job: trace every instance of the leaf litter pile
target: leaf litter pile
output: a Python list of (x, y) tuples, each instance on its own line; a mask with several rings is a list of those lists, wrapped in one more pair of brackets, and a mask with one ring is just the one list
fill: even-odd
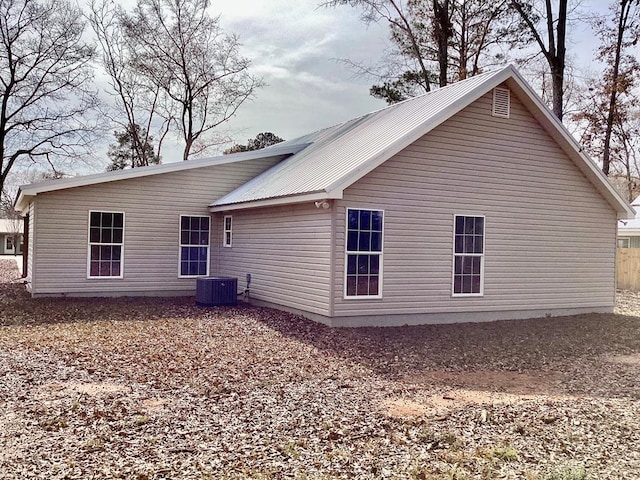
[(19, 282), (13, 262), (0, 260), (0, 417), (0, 479), (67, 479), (82, 478), (171, 479), (348, 479), (611, 479), (640, 478), (640, 296), (621, 292), (619, 313), (506, 322), (391, 328), (331, 329), (290, 314), (248, 306), (203, 309), (195, 306), (192, 298), (64, 299), (31, 299)]

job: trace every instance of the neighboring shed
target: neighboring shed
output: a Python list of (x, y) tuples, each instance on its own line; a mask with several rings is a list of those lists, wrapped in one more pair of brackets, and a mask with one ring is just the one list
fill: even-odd
[(613, 310), (615, 287), (616, 220), (632, 217), (632, 210), (512, 66), (499, 71), (483, 74), (309, 135), (260, 151), (21, 187), (17, 207), (29, 213), (30, 285), (33, 295), (153, 295), (193, 293), (197, 275), (238, 276), (243, 291), (246, 274), (251, 274), (251, 301), (297, 312), (333, 326), (380, 325), (487, 320)]

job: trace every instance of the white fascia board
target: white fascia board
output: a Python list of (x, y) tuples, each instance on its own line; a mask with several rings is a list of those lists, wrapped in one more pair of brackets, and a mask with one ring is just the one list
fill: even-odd
[(295, 195), (258, 200), (231, 204), (210, 206), (209, 211), (213, 213), (218, 212), (223, 212), (241, 210), (253, 208), (276, 206), (295, 204), (314, 201), (337, 199), (342, 199), (342, 191), (335, 191), (330, 194), (324, 191), (320, 192), (310, 193), (299, 195)]
[(399, 138), (383, 150), (344, 177), (339, 179), (326, 188), (327, 192), (342, 191), (381, 165), (387, 160), (428, 133), (491, 90), (505, 81), (512, 75), (514, 69), (513, 65), (508, 65), (475, 88), (453, 102), (441, 113), (407, 134)]
[(40, 193), (128, 179), (193, 169), (264, 158), (285, 157), (297, 153), (306, 148), (309, 144), (292, 145), (280, 146), (276, 145), (263, 149), (226, 155), (144, 167), (75, 177), (67, 179), (62, 179), (24, 185), (19, 187), (19, 196), (16, 202), (16, 209), (23, 211), (25, 202), (28, 206), (28, 199)]
[[(574, 161), (578, 167), (615, 209), (617, 213), (618, 219), (635, 219), (635, 211), (627, 201), (623, 199), (594, 161), (585, 153), (578, 142), (562, 123), (548, 108), (540, 98), (530, 87), (517, 71), (513, 69), (511, 79), (517, 85), (516, 94), (518, 90), (526, 95), (528, 100), (536, 109), (534, 115), (544, 128), (545, 124), (540, 117), (541, 114), (548, 126), (547, 131), (559, 144), (563, 149)], [(507, 80), (509, 87), (513, 90), (514, 84)]]

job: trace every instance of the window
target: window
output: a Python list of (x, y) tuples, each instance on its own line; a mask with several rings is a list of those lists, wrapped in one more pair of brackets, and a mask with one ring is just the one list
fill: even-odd
[(207, 216), (188, 216), (182, 215), (180, 218), (180, 241), (179, 245), (180, 253), (180, 257), (179, 261), (180, 265), (180, 277), (190, 277), (208, 275), (209, 259), (209, 246), (210, 218)]
[(122, 278), (123, 274), (123, 264), (124, 218), (124, 213), (120, 212), (111, 212), (89, 211), (89, 243), (88, 278), (109, 277)]
[(13, 251), (14, 249), (13, 241), (13, 237), (9, 236), (6, 236), (5, 239), (5, 251)]
[(232, 247), (232, 216), (224, 216), (223, 223), (224, 223), (223, 234), (223, 247)]
[(453, 296), (483, 296), (484, 256), (484, 228), (485, 218), (481, 216), (468, 216), (454, 215), (454, 222), (455, 226), (454, 243)]
[(617, 239), (617, 247), (620, 248), (630, 248), (630, 240), (631, 239), (622, 237)]
[(362, 297), (374, 297), (381, 298), (382, 292), (382, 285), (381, 281), (382, 273), (383, 237), (383, 212), (378, 210), (347, 209), (345, 293), (345, 298)]

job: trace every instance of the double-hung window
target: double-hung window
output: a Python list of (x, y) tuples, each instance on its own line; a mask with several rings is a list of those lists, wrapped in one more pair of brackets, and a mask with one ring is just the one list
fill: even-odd
[(179, 266), (179, 277), (191, 277), (208, 275), (209, 263), (210, 229), (210, 217), (206, 216), (191, 216), (181, 215), (180, 220), (180, 238), (179, 249), (180, 253)]
[(224, 216), (223, 221), (223, 247), (232, 247), (232, 215), (227, 215), (229, 216)]
[(484, 246), (485, 216), (472, 216), (454, 215), (454, 258), (453, 281), (453, 296), (483, 296), (484, 266)]
[(345, 289), (345, 298), (368, 297), (381, 298), (382, 294), (383, 239), (383, 211), (363, 209), (347, 209)]
[(115, 212), (89, 211), (89, 239), (88, 278), (94, 278), (107, 277), (122, 278), (123, 274), (124, 217), (124, 212)]

